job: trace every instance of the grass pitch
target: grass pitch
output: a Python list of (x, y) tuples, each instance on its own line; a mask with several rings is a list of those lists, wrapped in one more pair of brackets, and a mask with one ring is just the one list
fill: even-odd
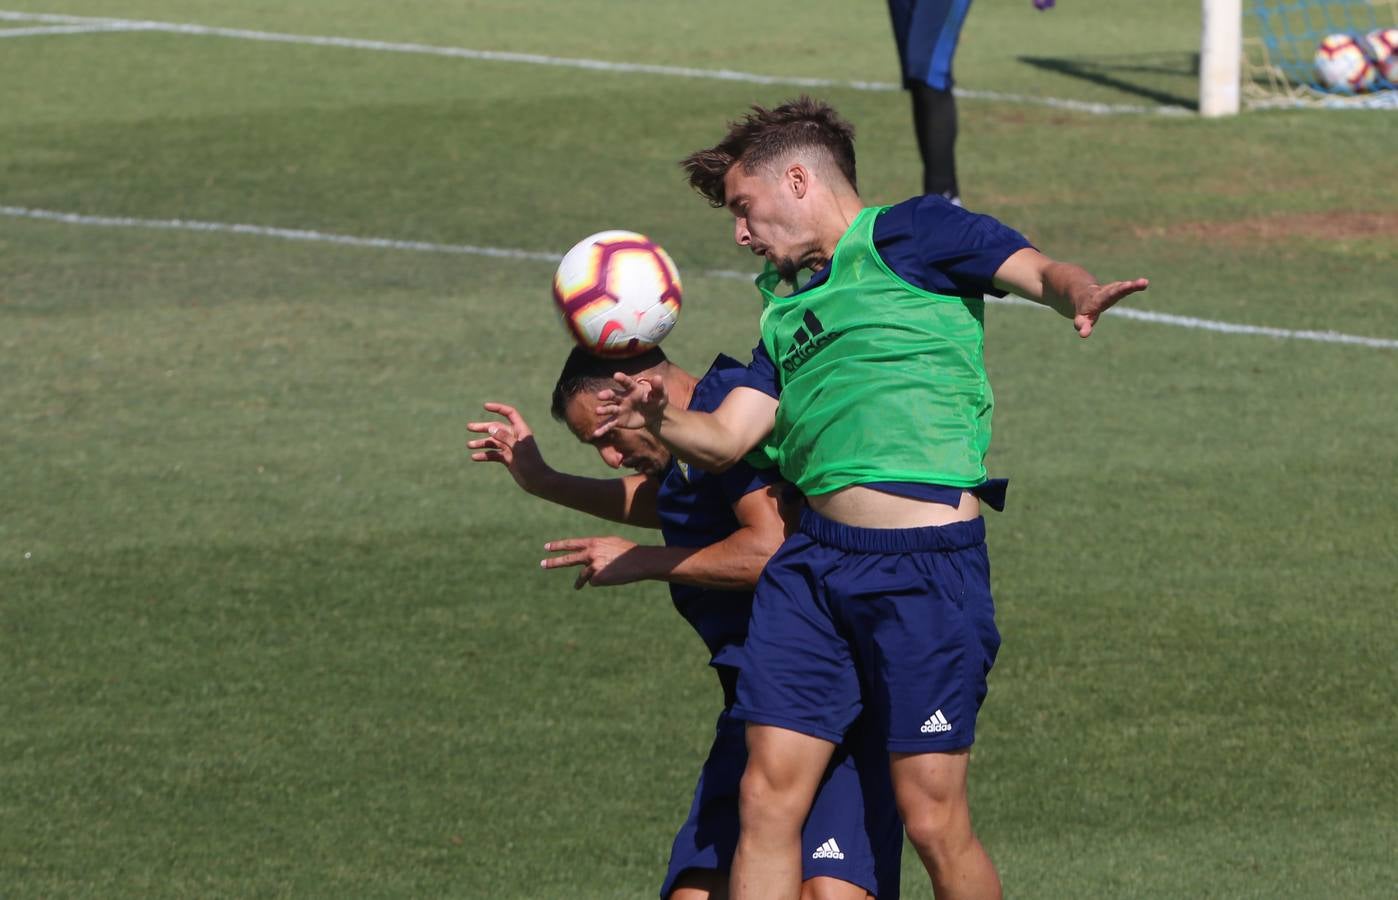
[[(548, 262), (292, 242), (251, 235), (87, 226), (0, 216), (0, 894), (7, 896), (646, 897), (655, 892), (720, 702), (702, 650), (656, 584), (572, 593), (570, 575), (537, 570), (545, 540), (615, 530), (521, 496), (501, 470), (467, 462), (464, 425), (488, 398), (521, 405), (556, 466), (596, 474), (602, 466), (547, 417), (547, 394), (568, 346), (547, 302)], [(991, 306), (987, 358), (999, 402), (991, 469), (1012, 479), (1010, 512), (989, 519), (1003, 650), (982, 720), (972, 779), (977, 825), (1014, 897), (1385, 897), (1394, 881), (1395, 625), (1398, 350), (1218, 333), (1110, 317), (1087, 343), (1046, 312)], [(794, 88), (152, 32), (35, 35), (0, 40), (0, 205), (99, 216), (196, 220), (556, 253), (605, 226), (644, 230), (669, 248), (685, 274), (686, 310), (667, 350), (696, 372), (719, 350), (743, 357), (755, 341), (755, 297), (743, 283), (702, 273), (753, 264), (729, 242), (729, 221), (686, 191), (674, 163), (751, 102), (777, 103)], [(1230, 322), (1398, 339), (1392, 301), (1398, 190), (1383, 180), (1398, 127), (1394, 113), (1263, 113), (1218, 122), (1152, 114), (1109, 117), (971, 98), (961, 104), (960, 168), (967, 201), (1104, 277), (1152, 277), (1138, 308)], [(883, 5), (817, 2), (794, 9), (721, 1), (684, 9), (649, 3), (205, 3), (8, 1), (4, 8), (849, 80), (897, 80)], [(970, 15), (956, 70), (964, 88), (1121, 104), (1190, 103), (1198, 4), (1174, 0), (1127, 13), (1098, 0), (1044, 13), (979, 3)], [(858, 125), (862, 188), (870, 203), (903, 200), (920, 180), (904, 96), (839, 87), (821, 91)], [(910, 853), (904, 894), (931, 896)]]

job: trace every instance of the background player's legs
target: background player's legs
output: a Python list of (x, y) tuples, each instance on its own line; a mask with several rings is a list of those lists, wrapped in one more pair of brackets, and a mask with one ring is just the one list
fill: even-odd
[(972, 830), (967, 794), (968, 750), (947, 752), (895, 753), (890, 755), (892, 777), (899, 810), (910, 840), (924, 863), (938, 900), (998, 900), (1002, 897), (1000, 881), (992, 862)]
[(736, 900), (799, 900), (802, 874), (801, 843), (802, 828), (827, 765), (833, 753), (834, 743), (779, 727), (749, 723), (747, 730), (748, 762), (742, 781), (740, 795), (740, 837), (732, 868), (731, 896)]
[(953, 61), (961, 29), (972, 0), (887, 0), (905, 86), (910, 92), (915, 132), (923, 165), (923, 191), (927, 194), (937, 194), (959, 202), (960, 193), (955, 168), (954, 148), (957, 136), (957, 112), (953, 93)]
[(957, 112), (955, 99), (951, 89), (940, 90), (916, 80), (909, 86), (916, 135), (923, 166), (923, 193), (936, 194), (958, 202), (960, 194), (955, 165), (955, 146), (957, 135)]

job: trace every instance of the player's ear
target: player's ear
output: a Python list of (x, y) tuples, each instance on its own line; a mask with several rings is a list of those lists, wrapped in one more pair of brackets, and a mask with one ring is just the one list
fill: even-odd
[(786, 185), (796, 199), (802, 199), (810, 188), (810, 174), (806, 167), (799, 163), (793, 163), (786, 171)]

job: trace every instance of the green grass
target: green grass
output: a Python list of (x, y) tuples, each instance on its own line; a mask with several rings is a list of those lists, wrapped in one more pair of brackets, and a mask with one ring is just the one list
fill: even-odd
[[(697, 774), (719, 699), (702, 650), (656, 584), (573, 593), (570, 575), (537, 570), (545, 540), (614, 529), (521, 496), (501, 471), (466, 461), (464, 425), (488, 398), (519, 403), (557, 466), (594, 475), (607, 470), (547, 416), (548, 392), (568, 344), (547, 303), (548, 263), (292, 243), (251, 236), (93, 228), (0, 217), (0, 896), (8, 897), (295, 896), (650, 897)], [(1083, 343), (1047, 313), (992, 305), (987, 355), (999, 402), (992, 469), (1012, 477), (1011, 511), (989, 520), (1003, 650), (981, 725), (972, 785), (978, 828), (1015, 897), (1385, 897), (1392, 891), (1396, 672), (1393, 606), (1398, 544), (1395, 351), (1203, 332), (1116, 318)], [(0, 59), (0, 204), (144, 218), (185, 218), (557, 252), (601, 227), (638, 228), (663, 241), (686, 275), (684, 323), (666, 347), (688, 369), (752, 347), (756, 311), (749, 287), (700, 273), (752, 265), (730, 245), (728, 220), (688, 193), (673, 164), (749, 103), (781, 100), (784, 89), (154, 33), (6, 39)], [(1109, 118), (966, 100), (959, 164), (968, 200), (1104, 277), (1151, 276), (1142, 308), (1249, 324), (1398, 337), (1391, 306), (1395, 188), (1383, 180), (1398, 123), (1392, 113), (1264, 113), (1217, 121), (1151, 116)], [(12, 0), (5, 7), (847, 79), (894, 80), (892, 43), (879, 4), (766, 5), (617, 3), (43, 3)], [(964, 87), (1126, 104), (1193, 93), (1176, 62), (1195, 50), (1197, 3), (1169, 2), (1127, 15), (1101, 0), (1082, 0), (1043, 16), (1022, 5), (977, 4), (956, 64)], [(825, 93), (859, 126), (861, 181), (870, 202), (893, 202), (914, 191), (919, 171), (903, 96), (835, 88)], [(905, 895), (931, 896), (913, 857), (906, 854)], [(844, 37), (842, 53), (810, 54), (826, 30)], [(1135, 50), (1152, 64), (1123, 69), (1109, 58)]]

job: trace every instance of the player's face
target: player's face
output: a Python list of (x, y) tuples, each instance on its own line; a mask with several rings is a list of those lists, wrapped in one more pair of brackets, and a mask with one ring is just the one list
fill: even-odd
[(809, 248), (810, 240), (802, 225), (801, 210), (786, 174), (760, 167), (748, 172), (740, 163), (729, 167), (724, 179), (726, 205), (735, 218), (734, 242), (771, 261), (784, 280), (793, 281)]
[(580, 441), (592, 445), (610, 468), (629, 468), (643, 475), (659, 475), (670, 463), (670, 452), (648, 431), (641, 429), (613, 429), (601, 437), (591, 437), (602, 421), (595, 411), (601, 402), (595, 394), (583, 391), (570, 398), (565, 409), (565, 419), (570, 429)]

